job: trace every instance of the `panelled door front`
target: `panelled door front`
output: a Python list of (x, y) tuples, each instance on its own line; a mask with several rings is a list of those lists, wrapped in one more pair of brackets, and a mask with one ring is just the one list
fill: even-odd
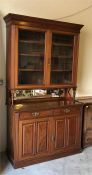
[(19, 121), (19, 157), (23, 159), (29, 158), (35, 156), (46, 154), (49, 152), (50, 146), (49, 134), (50, 124), (48, 117), (47, 119), (39, 119), (25, 120)]
[(54, 130), (53, 135), (52, 135), (53, 149), (55, 151), (59, 151), (63, 149), (65, 147), (66, 143), (66, 122), (65, 117), (60, 118), (62, 117), (58, 117), (56, 118), (55, 116), (54, 121), (54, 128), (53, 126)]
[(67, 131), (67, 147), (73, 147), (80, 146), (81, 140), (80, 142), (81, 138), (81, 120), (80, 115), (76, 114), (75, 115), (69, 116), (68, 115), (66, 119), (66, 123), (67, 129), (66, 127)]

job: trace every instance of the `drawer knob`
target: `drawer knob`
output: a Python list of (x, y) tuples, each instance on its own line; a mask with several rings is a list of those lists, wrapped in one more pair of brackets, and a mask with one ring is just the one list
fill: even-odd
[(88, 106), (85, 107), (88, 108)]
[(34, 112), (33, 111), (32, 116), (35, 117), (39, 116), (39, 112)]
[(65, 109), (64, 110), (65, 113), (69, 113), (70, 111), (71, 110), (67, 108)]

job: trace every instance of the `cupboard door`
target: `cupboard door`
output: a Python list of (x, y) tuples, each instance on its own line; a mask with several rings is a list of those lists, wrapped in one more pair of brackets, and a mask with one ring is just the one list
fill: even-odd
[(47, 119), (39, 119), (36, 124), (36, 154), (45, 154), (43, 153), (47, 154), (49, 151), (50, 146), (50, 142), (49, 137), (50, 139), (50, 121)]
[(45, 56), (45, 31), (38, 31), (34, 30), (24, 29), (19, 28), (18, 31), (18, 65), (18, 85), (20, 86), (39, 85), (37, 86), (45, 84), (44, 83), (44, 74)]
[(50, 145), (50, 139), (49, 141), (50, 135), (49, 137), (50, 133), (50, 123), (49, 119), (34, 119), (30, 120), (27, 120), (19, 121), (19, 157), (23, 159), (25, 159), (30, 158), (34, 156), (38, 156), (42, 154), (46, 154), (49, 153)]
[(54, 121), (54, 131), (52, 135), (52, 141), (54, 145), (54, 150), (59, 150), (65, 147), (66, 137), (66, 130), (65, 132), (66, 128), (66, 122), (65, 118), (55, 118)]
[(73, 53), (74, 39), (74, 35), (63, 34), (57, 33), (53, 33), (52, 36), (52, 50), (51, 67), (51, 74), (50, 83), (53, 84), (57, 85), (64, 84), (71, 84), (72, 82), (73, 76), (72, 78), (73, 60)]
[(80, 115), (72, 115), (74, 116), (70, 116), (68, 117), (67, 115), (66, 124), (67, 128), (66, 126), (67, 134), (67, 139), (66, 137), (67, 142), (67, 146), (70, 147), (75, 147), (80, 145), (81, 141), (81, 120)]
[(35, 130), (36, 132), (36, 123), (34, 121), (28, 120), (24, 120), (26, 121), (19, 121), (19, 157), (22, 158), (26, 158), (34, 156), (36, 149), (35, 141), (36, 135)]

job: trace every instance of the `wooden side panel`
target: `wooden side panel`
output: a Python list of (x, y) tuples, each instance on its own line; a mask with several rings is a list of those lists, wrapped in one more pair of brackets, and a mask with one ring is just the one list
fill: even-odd
[(49, 150), (49, 135), (48, 137), (49, 131), (49, 122), (47, 121), (38, 121), (37, 124), (37, 153), (42, 153), (50, 151)]
[[(65, 132), (66, 126), (65, 128), (66, 125), (65, 118), (63, 119), (55, 119), (55, 139), (54, 137), (55, 141), (55, 149), (58, 149), (66, 147), (65, 146)], [(53, 136), (52, 139), (53, 141)]]
[(11, 109), (9, 105), (7, 108), (7, 139), (8, 137), (7, 142), (7, 149), (8, 155), (12, 157), (13, 160), (14, 158), (14, 130), (13, 126), (14, 120), (13, 121), (14, 117), (14, 114), (12, 110), (12, 107)]
[(15, 79), (15, 70), (16, 66), (15, 62), (17, 53), (15, 50), (15, 45), (17, 45), (16, 39), (17, 39), (16, 35), (17, 29), (13, 24), (11, 27), (7, 28), (7, 60), (6, 58), (7, 65), (6, 63), (7, 71), (6, 70), (7, 75), (6, 73), (7, 85), (8, 89), (14, 89), (15, 87), (15, 81), (14, 83)]

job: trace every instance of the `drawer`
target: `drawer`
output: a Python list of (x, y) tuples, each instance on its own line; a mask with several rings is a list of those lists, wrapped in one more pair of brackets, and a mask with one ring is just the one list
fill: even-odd
[(91, 128), (92, 130), (92, 115), (88, 115), (86, 119), (86, 128)]
[(49, 110), (47, 111), (43, 111), (37, 112), (39, 111), (35, 112), (37, 111), (33, 112), (20, 112), (19, 118), (22, 120), (23, 119), (28, 119), (33, 118), (44, 117), (53, 116), (53, 110)]
[(71, 106), (67, 107), (62, 107), (61, 109), (57, 109), (53, 110), (53, 115), (65, 115), (78, 114), (81, 112), (81, 106)]
[(81, 111), (81, 106), (71, 106), (67, 107), (63, 107), (58, 109), (55, 109), (43, 111), (28, 112), (20, 112), (19, 118), (22, 120), (23, 119), (28, 119), (32, 118), (45, 117), (53, 116), (64, 115), (79, 114)]

